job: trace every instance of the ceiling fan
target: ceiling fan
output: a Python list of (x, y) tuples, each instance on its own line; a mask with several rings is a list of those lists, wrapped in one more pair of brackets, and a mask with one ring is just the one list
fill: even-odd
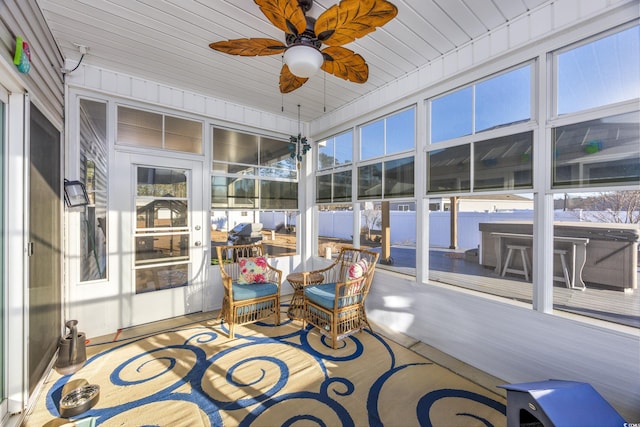
[[(342, 46), (364, 36), (387, 23), (397, 15), (397, 7), (386, 0), (342, 0), (322, 13), (317, 19), (306, 15), (312, 6), (314, 0), (254, 0), (271, 23), (284, 32), (286, 43), (271, 38), (245, 38), (209, 43), (212, 49), (228, 54), (244, 56), (263, 56), (283, 53), (284, 64), (281, 71), (279, 85), (280, 93), (289, 93), (300, 87), (320, 68), (324, 71), (346, 80), (362, 84), (368, 80), (368, 66), (362, 56)], [(320, 51), (323, 44), (328, 46)]]

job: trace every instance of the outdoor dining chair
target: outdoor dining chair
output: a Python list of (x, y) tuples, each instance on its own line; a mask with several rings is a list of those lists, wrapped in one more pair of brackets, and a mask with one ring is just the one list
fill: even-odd
[(280, 325), (280, 292), (282, 280), (282, 271), (270, 265), (262, 244), (247, 244), (242, 245), (217, 246), (216, 250), (224, 291), (222, 306), (218, 317), (228, 324), (229, 338), (234, 338), (234, 326), (254, 323), (272, 317), (275, 325)]
[(334, 262), (327, 267), (310, 272), (311, 275), (317, 273), (324, 276), (324, 280), (318, 284), (304, 286), (304, 317), (303, 321), (315, 326), (322, 334), (332, 338), (332, 348), (336, 349), (338, 341), (365, 328), (372, 329), (367, 319), (365, 309), (365, 301), (370, 288), (379, 254), (371, 251), (349, 247), (343, 247)]

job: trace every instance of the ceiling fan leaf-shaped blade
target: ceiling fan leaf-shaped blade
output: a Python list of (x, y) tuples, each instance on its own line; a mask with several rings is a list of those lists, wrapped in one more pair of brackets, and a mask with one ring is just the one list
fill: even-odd
[(320, 41), (329, 46), (341, 46), (364, 36), (387, 23), (396, 16), (398, 12), (396, 6), (385, 0), (343, 0), (338, 4), (330, 7), (317, 18), (314, 29), (315, 33)]
[(244, 56), (264, 56), (277, 54), (282, 52), (286, 49), (286, 45), (278, 40), (265, 38), (245, 38), (241, 39), (236, 39), (211, 43), (208, 45), (213, 49), (228, 54)]
[(309, 79), (295, 76), (289, 69), (287, 65), (284, 64), (281, 71), (280, 80), (279, 85), (281, 93), (288, 93), (293, 91), (297, 89), (303, 85)]
[(303, 33), (306, 28), (306, 19), (303, 11), (300, 7), (297, 0), (254, 0), (260, 9), (273, 25), (286, 33), (297, 35)]
[(321, 51), (325, 59), (322, 66), (323, 71), (349, 81), (357, 83), (365, 83), (368, 79), (368, 66), (362, 56), (344, 47), (335, 46), (329, 47)]

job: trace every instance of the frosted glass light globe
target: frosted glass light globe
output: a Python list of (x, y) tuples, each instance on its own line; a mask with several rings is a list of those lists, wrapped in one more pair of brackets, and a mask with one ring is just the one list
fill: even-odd
[(313, 76), (318, 70), (322, 64), (324, 59), (321, 53), (313, 47), (304, 45), (297, 45), (288, 48), (284, 54), (284, 60), (293, 74), (299, 77), (306, 78)]

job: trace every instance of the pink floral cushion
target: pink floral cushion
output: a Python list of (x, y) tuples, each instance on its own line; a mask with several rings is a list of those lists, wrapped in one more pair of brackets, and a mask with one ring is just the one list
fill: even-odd
[(368, 268), (368, 263), (366, 259), (362, 259), (357, 262), (350, 265), (348, 271), (347, 280), (354, 280), (359, 278), (364, 275)]
[(262, 257), (248, 258), (242, 258), (238, 261), (240, 274), (237, 281), (238, 285), (239, 284), (267, 283), (267, 273), (268, 269), (267, 262), (267, 257), (261, 256)]

